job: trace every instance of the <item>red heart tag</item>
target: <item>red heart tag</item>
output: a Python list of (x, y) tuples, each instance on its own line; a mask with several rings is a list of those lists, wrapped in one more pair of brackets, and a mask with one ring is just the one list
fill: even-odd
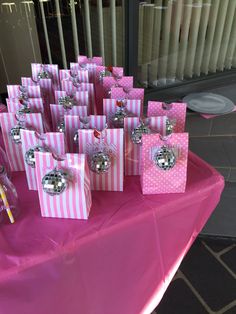
[(116, 102), (116, 106), (121, 107), (125, 106), (124, 105), (123, 101), (117, 100)]
[(96, 129), (94, 129), (94, 137), (95, 137), (99, 139), (101, 136), (101, 132)]
[(113, 71), (113, 67), (111, 66), (107, 66), (107, 70), (112, 73)]

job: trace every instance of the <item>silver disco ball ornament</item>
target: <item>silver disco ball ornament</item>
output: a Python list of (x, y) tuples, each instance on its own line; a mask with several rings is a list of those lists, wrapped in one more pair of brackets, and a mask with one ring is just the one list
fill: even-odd
[(74, 144), (75, 142), (77, 144), (78, 143), (78, 139), (79, 135), (78, 137), (78, 131), (76, 131), (73, 137)]
[(72, 108), (74, 105), (74, 100), (73, 98), (69, 96), (64, 96), (66, 97), (60, 97), (59, 100), (59, 105), (62, 105), (65, 110), (72, 109)]
[(133, 130), (131, 134), (131, 139), (134, 144), (142, 144), (142, 135), (145, 134), (150, 134), (151, 131), (150, 131), (149, 127), (144, 125), (145, 124), (141, 124)]
[(166, 135), (169, 135), (173, 133), (174, 129), (174, 125), (167, 117), (166, 122)]
[(168, 147), (163, 146), (155, 155), (154, 157), (154, 161), (157, 167), (158, 167), (162, 170), (169, 170), (173, 168), (175, 166), (176, 162), (176, 158), (174, 153), (172, 149), (166, 148)]
[(48, 71), (44, 70), (40, 71), (37, 75), (37, 78), (40, 79), (49, 79), (50, 77), (50, 75)]
[(31, 111), (29, 107), (25, 105), (23, 105), (23, 107), (18, 110), (18, 113), (21, 114), (26, 114), (31, 113)]
[(60, 121), (59, 124), (58, 123), (56, 130), (57, 128), (57, 132), (64, 133), (65, 131), (65, 125), (64, 121)]
[(50, 151), (46, 148), (41, 146), (35, 146), (37, 147), (30, 148), (25, 154), (25, 161), (30, 167), (35, 168), (35, 152), (46, 152)]
[(110, 157), (107, 153), (103, 152), (98, 152), (93, 155), (90, 161), (90, 167), (91, 171), (96, 172), (94, 173), (100, 174), (108, 172), (108, 171), (111, 166), (111, 161)]
[(11, 128), (10, 132), (10, 136), (12, 140), (15, 144), (19, 144), (21, 143), (21, 139), (20, 130), (23, 129), (27, 129), (22, 125), (16, 125), (15, 127)]
[(52, 196), (58, 195), (65, 191), (68, 185), (68, 175), (65, 171), (61, 170), (58, 170), (54, 169), (48, 173), (43, 177), (42, 182), (43, 191)]
[(102, 71), (99, 73), (99, 81), (102, 82), (104, 77), (108, 77), (112, 76), (112, 73), (108, 70), (106, 69)]
[(127, 111), (121, 108), (122, 109), (117, 110), (115, 114), (113, 115), (112, 119), (112, 123), (115, 128), (123, 128), (124, 126), (124, 118), (128, 116), (128, 115)]

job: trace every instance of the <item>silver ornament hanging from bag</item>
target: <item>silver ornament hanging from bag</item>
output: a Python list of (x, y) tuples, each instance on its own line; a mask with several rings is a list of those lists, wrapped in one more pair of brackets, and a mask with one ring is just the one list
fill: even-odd
[(90, 162), (90, 170), (98, 174), (107, 173), (111, 166), (111, 159), (109, 155), (106, 153), (101, 151), (92, 155)]
[(54, 169), (48, 173), (43, 177), (42, 182), (43, 191), (48, 194), (52, 196), (58, 195), (64, 192), (68, 185), (68, 175), (65, 171), (61, 170)]
[(51, 78), (51, 76), (49, 72), (43, 69), (44, 70), (40, 71), (37, 75), (37, 78), (38, 80), (43, 79), (47, 79)]
[(134, 144), (142, 144), (142, 138), (143, 134), (150, 134), (151, 132), (151, 131), (148, 126), (147, 126), (143, 123), (142, 123), (134, 129), (131, 134), (131, 139)]
[(69, 96), (64, 96), (66, 97), (60, 97), (58, 103), (59, 101), (59, 105), (62, 105), (65, 110), (69, 110), (73, 108), (74, 104), (75, 106), (74, 100), (73, 98)]
[(99, 80), (101, 84), (102, 82), (104, 77), (111, 77), (112, 76), (112, 72), (106, 69), (102, 70), (99, 74)]
[(174, 131), (174, 122), (167, 118), (166, 121), (166, 134), (167, 136), (173, 133)]
[(37, 146), (34, 147), (29, 149), (30, 150), (26, 151), (25, 156), (25, 160), (26, 164), (33, 168), (35, 168), (35, 152), (49, 152), (49, 149), (45, 147), (37, 145)]
[(27, 128), (21, 124), (17, 124), (17, 125), (12, 128), (11, 127), (10, 134), (11, 140), (16, 144), (21, 144), (21, 139), (20, 130), (24, 130)]
[(128, 116), (128, 112), (127, 112), (126, 108), (122, 107), (120, 107), (115, 113), (112, 118), (112, 125), (116, 128), (123, 128), (124, 126), (124, 118)]
[(176, 158), (174, 153), (172, 149), (165, 147), (167, 146), (162, 146), (160, 150), (154, 155), (154, 161), (157, 167), (161, 169), (162, 170), (169, 170), (173, 168), (175, 166), (176, 162)]
[(64, 133), (65, 133), (65, 124), (64, 120), (62, 121), (60, 121), (56, 128), (57, 132)]

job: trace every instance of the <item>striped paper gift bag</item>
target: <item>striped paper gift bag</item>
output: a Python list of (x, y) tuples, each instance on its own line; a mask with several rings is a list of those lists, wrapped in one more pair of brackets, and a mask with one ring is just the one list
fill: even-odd
[(35, 167), (31, 167), (26, 161), (25, 157), (27, 152), (31, 149), (37, 146), (43, 147), (48, 150), (48, 151), (58, 155), (62, 155), (65, 154), (65, 148), (64, 133), (50, 133), (38, 134), (37, 132), (29, 130), (21, 130), (22, 147), (22, 151), (24, 159), (24, 163), (27, 177), (28, 187), (31, 190), (37, 190), (37, 183), (36, 178)]
[(141, 163), (141, 185), (143, 194), (181, 193), (185, 192), (187, 175), (188, 145), (188, 133), (173, 133), (171, 136), (162, 138), (159, 134), (144, 135), (142, 140)]
[(51, 79), (41, 79), (37, 82), (32, 80), (32, 78), (26, 77), (22, 77), (21, 80), (23, 86), (40, 86), (41, 92), (42, 97), (44, 101), (44, 111), (46, 115), (50, 122), (51, 117), (50, 114), (50, 104), (53, 103), (54, 103), (54, 91)]
[[(84, 106), (89, 106), (89, 95), (88, 91), (75, 91), (77, 92), (73, 92), (72, 94), (73, 99), (75, 100), (75, 104), (77, 105)], [(59, 102), (59, 98), (69, 96), (67, 95), (71, 95), (65, 91), (55, 91), (55, 103), (58, 104)]]
[[(28, 98), (29, 106), (31, 112), (34, 113), (42, 113), (43, 123), (45, 131), (49, 131), (51, 130), (51, 126), (50, 121), (48, 117), (45, 113), (45, 109), (42, 98)], [(11, 99), (6, 99), (8, 110), (8, 112), (15, 113), (22, 108), (22, 104), (20, 100), (16, 98), (9, 98)]]
[(8, 98), (22, 98), (22, 93), (23, 93), (29, 98), (41, 98), (41, 91), (40, 86), (30, 86), (12, 85), (7, 85)]
[(184, 132), (185, 128), (186, 114), (186, 104), (184, 103), (174, 103), (166, 104), (161, 102), (149, 101), (148, 100), (148, 104), (147, 115), (148, 117), (155, 116), (166, 116), (172, 121), (174, 121), (174, 132), (176, 133), (180, 133)]
[(87, 91), (89, 96), (88, 103), (88, 107), (89, 113), (94, 113), (95, 107), (95, 96), (94, 85), (90, 83), (82, 83), (78, 85), (75, 86), (72, 82), (67, 80), (62, 80), (61, 83), (62, 90), (67, 92), (68, 95), (72, 94), (76, 92), (83, 92)]
[(119, 77), (122, 77), (124, 73), (124, 71), (122, 67), (113, 67), (97, 66), (95, 76), (95, 86), (96, 104), (97, 113), (102, 115), (103, 102), (103, 98), (105, 98), (103, 87), (103, 79), (105, 79), (101, 77), (101, 75), (105, 70), (111, 73), (109, 74), (111, 75), (115, 75)]
[[(124, 119), (124, 126), (125, 148), (125, 175), (140, 175), (140, 168), (141, 148), (142, 144), (137, 144), (133, 142), (131, 137), (132, 133), (140, 124), (140, 118), (136, 117), (129, 117)], [(147, 125), (151, 131), (156, 133), (165, 134), (166, 124), (166, 117), (164, 116), (162, 117), (153, 117), (146, 119), (142, 119), (145, 125)]]
[[(90, 184), (90, 176), (85, 154), (66, 154), (63, 158), (57, 159), (51, 153), (35, 152), (36, 160), (36, 172), (38, 191), (41, 211), (41, 215), (44, 217), (80, 219), (88, 219), (89, 213), (91, 208), (92, 202)], [(51, 171), (55, 169), (62, 170), (68, 174), (67, 186), (61, 194), (51, 196), (43, 190), (42, 179)]]
[(144, 101), (144, 89), (142, 88), (129, 88), (123, 87), (125, 88), (119, 87), (112, 87), (111, 90), (110, 98), (113, 99), (140, 99), (143, 107)]
[(57, 126), (58, 126), (60, 122), (64, 120), (64, 116), (67, 114), (71, 115), (75, 115), (83, 117), (87, 116), (87, 106), (74, 106), (69, 110), (66, 111), (61, 105), (51, 104), (50, 107), (52, 119), (52, 124), (54, 132), (55, 131), (57, 131)]
[[(10, 135), (11, 129), (17, 125), (16, 115), (13, 113), (0, 113), (0, 123), (1, 125), (3, 138), (7, 155), (10, 165), (12, 171), (25, 171), (24, 164), (24, 160), (22, 152), (22, 143), (17, 144), (13, 141)], [(25, 127), (28, 129), (34, 130), (40, 133), (43, 133), (43, 126), (42, 117), (41, 113), (31, 113), (25, 115)]]
[[(106, 129), (103, 138), (103, 147), (110, 156), (111, 165), (107, 172), (98, 174), (90, 170), (91, 188), (92, 190), (115, 191), (123, 191), (124, 167), (123, 142), (123, 129)], [(101, 139), (96, 135), (103, 133), (96, 130), (85, 130), (83, 129), (78, 131), (79, 139), (79, 153), (85, 153), (88, 157), (89, 166), (91, 161), (93, 155), (100, 151)]]
[(73, 152), (74, 153), (78, 152), (78, 143), (77, 138), (76, 136), (76, 131), (78, 136), (78, 130), (81, 129), (94, 129), (101, 130), (105, 129), (106, 125), (106, 116), (104, 115), (100, 116), (96, 115), (91, 115), (86, 117), (82, 117), (74, 115), (67, 115), (64, 117), (65, 121), (65, 129), (66, 139), (69, 150), (69, 152)]
[[(96, 67), (98, 66), (102, 66), (103, 65), (103, 61), (102, 57), (95, 57), (89, 58), (85, 56), (78, 56), (78, 61), (77, 65), (78, 65), (83, 68), (83, 67), (87, 69), (89, 73), (89, 81), (93, 83), (95, 82)], [(71, 70), (73, 68), (76, 63), (71, 63), (70, 66)]]
[[(59, 70), (60, 81), (65, 80), (72, 82), (82, 83), (89, 83), (89, 74), (88, 70), (82, 69), (77, 66), (74, 66), (70, 69), (72, 70)], [(75, 65), (77, 65), (76, 62)]]
[(103, 99), (103, 112), (107, 119), (108, 126), (111, 128), (113, 127), (113, 123), (112, 120), (114, 115), (120, 107), (120, 104), (125, 105), (126, 110), (128, 115), (133, 116), (139, 117), (142, 115), (141, 106), (141, 100), (131, 100), (119, 101), (115, 99)]
[(45, 71), (49, 73), (49, 77), (51, 78), (54, 89), (59, 89), (60, 87), (59, 73), (59, 69), (58, 65), (54, 64), (46, 64), (32, 63), (31, 66), (32, 74), (32, 78), (37, 81), (38, 79), (38, 75), (40, 72)]

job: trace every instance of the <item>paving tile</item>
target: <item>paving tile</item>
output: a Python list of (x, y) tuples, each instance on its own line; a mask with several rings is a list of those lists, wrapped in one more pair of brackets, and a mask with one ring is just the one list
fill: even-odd
[(236, 247), (233, 248), (229, 251), (222, 255), (221, 258), (234, 273), (236, 274)]
[(236, 306), (234, 306), (234, 307), (223, 313), (226, 314), (236, 314)]
[(211, 249), (216, 253), (217, 253), (230, 246), (233, 244), (233, 241), (221, 239), (215, 238), (217, 239), (204, 239), (203, 237), (202, 242), (203, 242)]
[(232, 183), (226, 182), (224, 191), (223, 191), (220, 202), (212, 214), (205, 226), (201, 232), (201, 234), (227, 237), (236, 237), (236, 209), (235, 205), (236, 201), (236, 182)]
[(212, 127), (211, 132), (212, 135), (219, 135), (236, 134), (236, 113), (233, 113), (229, 114), (217, 117), (213, 119)]
[(158, 306), (155, 310), (157, 314), (190, 314), (188, 313), (195, 314), (203, 314), (208, 313), (202, 305), (198, 300), (190, 289), (182, 279), (178, 279), (171, 283), (162, 300)]
[(204, 300), (213, 311), (217, 311), (219, 310), (236, 299), (236, 281), (227, 271), (213, 256), (204, 246), (200, 241), (196, 241), (192, 248), (184, 259), (180, 267), (181, 270), (188, 279)]
[(195, 115), (187, 115), (186, 124), (186, 128), (185, 126), (186, 132), (189, 132), (190, 136), (201, 136), (208, 135), (211, 127), (211, 123), (210, 120), (205, 119), (201, 117), (201, 116), (197, 114), (198, 115), (193, 114)]

